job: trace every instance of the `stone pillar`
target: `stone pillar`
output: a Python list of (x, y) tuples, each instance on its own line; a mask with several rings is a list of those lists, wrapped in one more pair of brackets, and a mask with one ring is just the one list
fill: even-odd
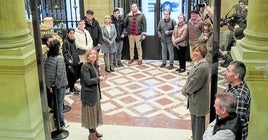
[(1, 86), (0, 91), (1, 95), (0, 102), (1, 106), (0, 107), (0, 140), (45, 140), (45, 134), (43, 122), (39, 86), (36, 59), (33, 39), (30, 35), (30, 31), (27, 26), (27, 21), (25, 15), (24, 1), (20, 0), (11, 0), (13, 1), (0, 0), (0, 49), (0, 84)]
[(267, 130), (268, 132), (268, 121), (267, 123), (268, 105), (267, 101), (268, 99), (268, 93), (267, 89), (268, 81), (268, 30), (267, 26), (268, 24), (268, 11), (267, 13), (268, 5), (268, 0), (255, 0), (249, 2), (248, 9), (247, 24), (247, 28), (244, 32), (245, 36), (242, 40), (238, 41), (236, 46), (231, 49), (232, 56), (234, 60), (238, 60), (242, 61), (246, 64), (247, 68), (246, 81), (248, 82), (251, 92), (252, 101), (251, 104), (251, 110), (249, 128), (249, 133), (248, 140), (263, 140), (267, 139), (268, 135)]

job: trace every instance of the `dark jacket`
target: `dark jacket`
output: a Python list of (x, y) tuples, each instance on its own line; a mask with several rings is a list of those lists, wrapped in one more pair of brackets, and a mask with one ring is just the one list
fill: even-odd
[(85, 22), (85, 27), (88, 31), (90, 34), (93, 41), (93, 46), (97, 46), (97, 44), (102, 44), (102, 33), (101, 28), (97, 20), (96, 21), (94, 17), (92, 20), (92, 24), (89, 24), (86, 19), (86, 17), (84, 18)]
[[(176, 25), (176, 21), (173, 19), (171, 19), (167, 20), (163, 19), (159, 21), (157, 29), (158, 35), (160, 39), (161, 42), (169, 43), (172, 42), (172, 36), (174, 28)], [(168, 35), (165, 35), (164, 31), (165, 33), (165, 31), (169, 31)]]
[[(94, 68), (90, 62), (85, 62), (87, 63), (83, 63), (81, 70), (81, 76), (80, 80), (81, 84), (81, 99), (83, 104), (86, 104), (92, 106), (98, 101), (97, 95), (100, 96), (101, 96), (100, 87), (100, 80), (98, 76), (99, 75), (99, 71), (98, 70), (99, 66), (95, 66), (96, 70)], [(97, 73), (96, 71), (97, 69)]]
[(222, 119), (216, 118), (216, 123), (213, 130), (213, 136), (217, 131), (222, 130), (228, 129), (230, 130), (235, 134), (236, 138), (236, 140), (241, 140), (242, 132), (242, 125), (240, 120), (236, 113), (230, 113), (228, 117)]
[[(64, 40), (62, 46), (62, 51), (66, 66), (67, 65), (74, 65), (72, 66), (78, 65), (79, 60), (80, 62), (78, 54), (76, 49), (75, 42), (73, 39), (69, 39), (67, 36), (67, 39)], [(72, 64), (70, 64), (70, 59), (72, 62)]]
[(121, 35), (123, 34), (126, 34), (124, 23), (123, 19), (120, 15), (119, 18), (120, 19), (116, 19), (113, 14), (112, 16), (111, 14), (112, 24), (116, 25), (115, 26), (117, 34), (116, 39), (116, 41), (124, 40), (123, 39), (122, 37), (121, 39)]
[[(143, 13), (142, 14), (140, 10), (139, 12), (138, 10), (136, 19), (137, 23), (137, 35), (144, 34), (146, 35), (147, 28), (146, 19)], [(132, 10), (131, 12), (127, 14), (124, 20), (124, 24), (127, 28), (128, 35), (129, 34), (131, 33), (131, 29), (133, 17), (133, 15)]]

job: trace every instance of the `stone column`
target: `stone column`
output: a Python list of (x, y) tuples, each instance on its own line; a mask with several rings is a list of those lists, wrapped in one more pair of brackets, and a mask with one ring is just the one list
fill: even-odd
[(34, 41), (27, 26), (27, 21), (25, 15), (24, 1), (20, 0), (11, 0), (13, 1), (0, 0), (0, 71), (0, 84), (1, 86), (0, 91), (1, 95), (0, 102), (0, 140), (45, 140), (45, 134), (43, 122), (39, 86), (36, 59), (34, 45)]
[(247, 68), (246, 80), (250, 87), (252, 100), (251, 105), (251, 110), (249, 128), (249, 134), (248, 139), (251, 140), (257, 140), (255, 139), (262, 140), (267, 139), (268, 135), (267, 130), (268, 132), (268, 123), (267, 119), (268, 109), (268, 102), (267, 104), (268, 96), (268, 90), (267, 92), (268, 81), (268, 26), (267, 28), (268, 22), (268, 11), (267, 13), (268, 5), (268, 0), (255, 0), (249, 2), (248, 9), (247, 24), (247, 28), (244, 32), (245, 36), (242, 40), (238, 41), (236, 46), (231, 49), (232, 56), (234, 60), (238, 60), (242, 61), (246, 64)]

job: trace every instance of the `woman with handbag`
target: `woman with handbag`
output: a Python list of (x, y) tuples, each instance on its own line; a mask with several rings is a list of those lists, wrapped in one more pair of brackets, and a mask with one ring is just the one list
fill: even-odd
[(77, 28), (75, 30), (75, 34), (74, 34), (76, 46), (79, 57), (81, 62), (86, 62), (85, 55), (85, 54), (89, 48), (93, 47), (93, 41), (91, 37), (89, 32), (85, 29), (85, 22), (84, 20), (80, 20), (78, 23)]
[(80, 76), (79, 68), (80, 60), (77, 52), (76, 47), (74, 36), (75, 31), (73, 30), (75, 29), (68, 29), (67, 32), (67, 36), (65, 40), (63, 42), (62, 47), (62, 51), (64, 58), (66, 66), (67, 76), (68, 81), (68, 85), (70, 89), (70, 93), (79, 94), (79, 91), (74, 88), (75, 83), (76, 81)]

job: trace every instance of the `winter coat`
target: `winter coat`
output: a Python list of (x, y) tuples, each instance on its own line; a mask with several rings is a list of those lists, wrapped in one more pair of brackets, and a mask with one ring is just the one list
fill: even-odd
[[(171, 40), (174, 29), (174, 28), (176, 25), (176, 21), (174, 19), (170, 19), (166, 21), (167, 20), (164, 19), (160, 20), (157, 28), (158, 37), (159, 37), (161, 42), (169, 43), (173, 41)], [(168, 35), (167, 35), (163, 32), (168, 31)]]
[(86, 19), (86, 17), (83, 19), (85, 19), (85, 23), (86, 27), (85, 27), (88, 31), (89, 32), (91, 37), (93, 41), (93, 45), (94, 47), (98, 45), (96, 44), (101, 44), (102, 42), (102, 33), (101, 28), (98, 21), (97, 20), (96, 21), (94, 17), (92, 20), (92, 24), (88, 23)]
[[(115, 45), (116, 41), (115, 40), (117, 36), (116, 28), (115, 28), (114, 24), (110, 24), (110, 33), (108, 30), (106, 26), (105, 25), (101, 27), (102, 31), (102, 36), (103, 40), (101, 52), (104, 53), (115, 53), (116, 51), (116, 45), (115, 47), (116, 43)], [(112, 42), (112, 45), (108, 44), (111, 42)]]
[(186, 23), (182, 23), (184, 24), (179, 24), (175, 26), (172, 37), (173, 42), (177, 45), (182, 46), (188, 46), (188, 27)]
[(117, 19), (113, 16), (115, 15), (111, 15), (112, 23), (112, 25), (113, 23), (116, 29), (117, 34), (116, 38), (116, 42), (117, 41), (123, 40), (123, 38), (121, 38), (121, 35), (124, 34), (126, 35), (125, 26), (124, 25), (124, 21), (122, 17), (120, 16), (119, 15), (119, 19)]
[[(146, 18), (145, 17), (143, 13), (140, 13), (142, 12), (138, 10), (137, 13), (137, 19), (136, 17), (137, 25), (137, 35), (144, 34), (146, 34), (147, 28)], [(126, 15), (126, 16), (124, 20), (124, 24), (127, 28), (128, 35), (129, 34), (131, 33), (131, 29), (133, 17), (133, 15), (132, 11), (130, 12)]]

